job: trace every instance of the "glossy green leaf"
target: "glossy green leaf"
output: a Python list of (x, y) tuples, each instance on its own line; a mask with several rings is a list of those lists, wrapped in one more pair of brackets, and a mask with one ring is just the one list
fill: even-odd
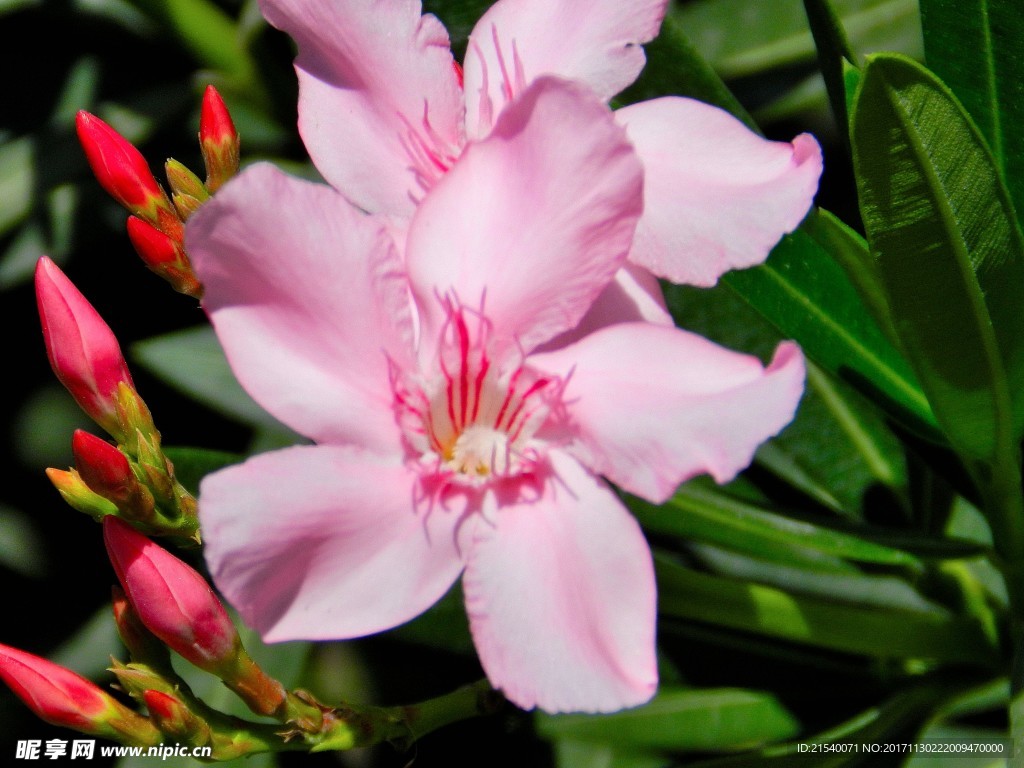
[(132, 347), (132, 356), (147, 370), (196, 400), (245, 424), (285, 432), (289, 431), (256, 404), (237, 382), (212, 329), (208, 326), (199, 326), (139, 342)]
[(987, 140), (1005, 180), (1017, 210), (1024, 211), (1024, 114), (1024, 16), (1019, 0), (920, 0), (922, 26), (927, 64), (957, 96)]
[(826, 598), (804, 596), (756, 583), (701, 573), (659, 558), (656, 564), (659, 589), (659, 609), (664, 615), (708, 623), (818, 647), (881, 658), (916, 658), (947, 662), (965, 662), (985, 665), (993, 662), (995, 652), (978, 622), (969, 617), (932, 611), (893, 610), (840, 603)]
[[(911, 743), (916, 741), (922, 725), (947, 702), (975, 682), (975, 678), (952, 672), (939, 673), (905, 685), (888, 699), (822, 732), (801, 737), (798, 741), (768, 747), (743, 755), (697, 762), (690, 768), (753, 768), (803, 766), (818, 768), (897, 768), (905, 764), (907, 755), (894, 751), (886, 752), (882, 745)], [(878, 752), (867, 753), (863, 748), (864, 744), (879, 745)], [(816, 748), (812, 744), (839, 746), (832, 748), (824, 746)]]
[(722, 279), (781, 331), (784, 336), (797, 340), (807, 355), (825, 370), (850, 384), (902, 421), (920, 431), (933, 431), (934, 419), (913, 372), (873, 318), (881, 313), (874, 275), (862, 267), (868, 252), (862, 239), (825, 211), (814, 212), (800, 229), (782, 239), (762, 266), (727, 273)]
[(707, 751), (749, 748), (789, 738), (799, 731), (799, 723), (773, 694), (756, 691), (730, 688), (716, 689), (685, 689), (663, 688), (651, 702), (644, 706), (608, 715), (538, 715), (537, 724), (541, 733), (550, 739), (563, 738), (650, 750), (681, 751)]
[(856, 562), (869, 563), (920, 570), (924, 566), (919, 557), (905, 551), (871, 541), (840, 529), (792, 517), (786, 517), (770, 509), (734, 498), (708, 481), (698, 480), (684, 484), (668, 502), (659, 507), (637, 498), (629, 497), (629, 505), (645, 529), (650, 532), (678, 536), (688, 540), (707, 542), (753, 555), (785, 562), (800, 559), (800, 550), (809, 550)]
[(862, 571), (853, 564), (838, 558), (831, 558), (832, 568), (815, 568), (799, 564), (781, 562), (765, 557), (737, 552), (719, 546), (704, 544), (691, 544), (687, 552), (694, 562), (713, 574), (780, 588), (791, 594), (805, 597), (820, 598), (867, 608), (874, 607), (884, 610), (910, 611), (939, 616), (945, 614), (946, 608), (926, 597), (907, 579), (907, 575), (892, 575)]
[[(768, 69), (812, 61), (815, 54), (815, 46), (801, 0), (774, 0), (770, 2), (748, 2), (744, 0), (698, 0), (694, 2), (679, 5), (673, 13), (674, 18), (695, 42), (706, 59), (727, 79), (753, 74)], [(895, 50), (911, 52), (920, 48), (915, 1), (911, 0), (833, 0), (832, 6), (843, 25), (854, 50)]]
[[(876, 483), (900, 487), (904, 477), (902, 448), (877, 412), (850, 387), (829, 376), (818, 375), (815, 367), (810, 365), (811, 375), (795, 419), (780, 435), (760, 448), (756, 457), (757, 463), (824, 506), (849, 517), (859, 517), (865, 492)], [(711, 289), (664, 285), (669, 307), (678, 324), (727, 347), (768, 358), (783, 335), (733, 289), (727, 281)], [(792, 313), (807, 312), (804, 300), (790, 303)], [(782, 294), (783, 301), (791, 300), (792, 294)]]
[(1024, 245), (1006, 191), (981, 137), (951, 93), (929, 71), (905, 58), (882, 54), (868, 61), (855, 103), (852, 133), (861, 209), (877, 269), (885, 282), (892, 319), (938, 418), (951, 441), (965, 455), (980, 459), (991, 458), (1020, 435), (1024, 413), (1024, 396), (1010, 393), (1024, 393), (1024, 314), (1018, 310), (1018, 286), (1024, 284)]

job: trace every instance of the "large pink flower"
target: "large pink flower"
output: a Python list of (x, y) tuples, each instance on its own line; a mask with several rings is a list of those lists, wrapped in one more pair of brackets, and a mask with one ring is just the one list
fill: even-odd
[[(468, 144), (489, 134), (499, 113), (539, 76), (552, 75), (583, 83), (606, 101), (636, 80), (646, 60), (641, 45), (656, 37), (668, 0), (498, 0), (476, 24), (469, 41), (463, 77), (451, 54), (447, 33), (435, 16), (421, 16), (421, 0), (260, 0), (263, 13), (272, 24), (290, 34), (298, 44), (299, 127), (311, 157), (325, 179), (363, 210), (408, 218), (424, 195), (458, 162)], [(667, 97), (627, 106), (615, 112), (644, 166), (644, 207), (629, 254), (630, 269), (621, 273), (601, 315), (629, 317), (622, 304), (633, 304), (633, 315), (667, 322), (653, 274), (680, 283), (709, 286), (725, 271), (761, 263), (782, 235), (796, 227), (809, 210), (821, 170), (821, 150), (810, 135), (799, 135), (792, 143), (765, 141), (725, 112), (689, 98)]]
[(349, 638), (392, 628), (429, 608), (462, 573), (467, 612), (481, 662), (492, 683), (525, 709), (608, 711), (644, 702), (655, 690), (655, 585), (645, 537), (602, 476), (631, 492), (661, 503), (682, 480), (704, 471), (724, 482), (749, 463), (756, 446), (790, 421), (802, 390), (803, 359), (794, 344), (781, 345), (770, 367), (672, 327), (638, 322), (605, 326), (573, 342), (564, 341), (625, 262), (642, 209), (643, 170), (625, 133), (588, 89), (562, 80), (539, 77), (500, 112), (488, 136), (469, 145), (456, 165), (432, 185), (399, 236), (387, 220), (359, 212), (332, 188), (293, 179), (266, 165), (254, 166), (220, 191), (189, 221), (186, 244), (205, 287), (204, 304), (238, 378), (265, 408), (316, 443), (264, 454), (205, 478), (201, 488), (200, 511), (210, 571), (229, 600), (268, 640)]

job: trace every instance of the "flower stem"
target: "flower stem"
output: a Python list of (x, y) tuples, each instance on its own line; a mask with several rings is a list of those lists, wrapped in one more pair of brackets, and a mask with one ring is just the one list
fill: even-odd
[(473, 717), (497, 713), (505, 699), (487, 683), (485, 679), (438, 697), (418, 704), (395, 708), (405, 732), (400, 738), (391, 740), (403, 747), (407, 747), (425, 735), (443, 726)]

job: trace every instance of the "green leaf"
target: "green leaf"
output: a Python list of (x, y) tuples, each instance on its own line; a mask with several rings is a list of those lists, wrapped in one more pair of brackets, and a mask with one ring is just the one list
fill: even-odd
[(136, 343), (132, 348), (132, 356), (147, 370), (196, 400), (245, 424), (288, 433), (287, 429), (262, 409), (241, 387), (235, 378), (213, 331), (208, 325), (175, 332)]
[(934, 432), (934, 418), (913, 372), (873, 318), (882, 312), (874, 276), (862, 266), (867, 258), (867, 249), (862, 239), (825, 211), (812, 212), (801, 228), (781, 240), (764, 264), (750, 269), (727, 273), (721, 279), (778, 328), (782, 335), (797, 340), (807, 355), (826, 371), (843, 380), (909, 426), (927, 433)]
[[(770, 2), (749, 2), (745, 0), (699, 0), (676, 7), (671, 15), (697, 44), (702, 54), (725, 79), (755, 74), (770, 69), (811, 61), (815, 55), (815, 46), (802, 3), (798, 0), (774, 0)], [(919, 49), (915, 0), (834, 0), (832, 4), (855, 50), (897, 50), (909, 52)]]
[(0, 236), (4, 235), (25, 218), (31, 210), (36, 184), (36, 142), (30, 137), (24, 137), (0, 144)]
[(0, 540), (0, 566), (11, 569), (25, 576), (40, 577), (45, 575), (47, 562), (43, 542), (27, 515), (4, 504), (0, 504), (0, 529), (4, 533)]
[(651, 702), (644, 706), (608, 715), (537, 715), (537, 728), (547, 738), (599, 743), (625, 748), (653, 751), (711, 751), (749, 748), (793, 737), (799, 730), (799, 723), (773, 694), (758, 691), (732, 688), (710, 689), (663, 688)]
[(982, 138), (947, 88), (923, 67), (901, 56), (879, 55), (868, 59), (854, 106), (851, 136), (861, 209), (876, 267), (885, 285), (894, 326), (943, 429), (956, 448), (970, 458), (990, 460), (1020, 437), (1024, 421), (1024, 314), (1019, 310), (1019, 287), (1024, 284), (1024, 245), (1006, 192)]
[(1017, 210), (1024, 211), (1024, 107), (1024, 57), (1021, 46), (1024, 39), (1024, 17), (1018, 0), (920, 0), (926, 63), (954, 92), (987, 140), (1005, 180)]
[[(808, 361), (805, 393), (795, 419), (779, 436), (758, 448), (754, 463), (769, 470), (824, 506), (849, 518), (863, 517), (867, 494), (872, 487), (883, 486), (890, 490), (888, 507), (896, 516), (902, 516), (899, 501), (904, 495), (907, 479), (902, 446), (889, 429), (880, 414), (851, 387), (825, 374), (812, 362)], [(881, 511), (875, 501), (876, 513)]]
[(659, 557), (656, 561), (659, 590), (659, 609), (665, 615), (703, 622), (822, 648), (886, 659), (921, 659), (942, 662), (961, 662), (985, 665), (994, 663), (997, 657), (982, 628), (974, 618), (939, 612), (885, 609), (874, 606), (848, 605), (826, 598), (797, 595), (775, 587), (693, 571)]
[[(877, 412), (851, 388), (833, 378), (812, 374), (794, 421), (782, 434), (760, 448), (756, 456), (757, 463), (826, 507), (851, 517), (859, 516), (866, 490), (877, 482), (900, 488), (904, 477), (902, 448)], [(731, 287), (724, 279), (715, 288), (703, 289), (665, 284), (664, 288), (668, 305), (677, 323), (727, 347), (755, 354), (767, 360), (783, 335)], [(778, 301), (795, 317), (807, 314), (807, 299), (784, 291)]]
[(760, 557), (775, 559), (781, 562), (804, 560), (798, 554), (805, 549), (852, 561), (921, 570), (924, 566), (920, 558), (908, 552), (853, 535), (841, 529), (782, 515), (770, 509), (734, 498), (708, 481), (697, 479), (681, 486), (673, 498), (659, 507), (632, 496), (627, 501), (643, 527), (650, 532), (673, 535), (686, 539), (714, 544)]
[[(879, 745), (911, 743), (916, 741), (921, 725), (950, 699), (975, 682), (974, 678), (955, 673), (938, 673), (906, 684), (888, 699), (825, 731), (801, 738), (798, 742), (769, 746), (749, 754), (694, 763), (689, 768), (752, 768), (802, 766), (818, 768), (896, 768), (905, 764), (906, 755), (895, 751), (868, 753), (862, 750), (865, 744)], [(857, 745), (842, 749), (813, 751), (813, 744)]]

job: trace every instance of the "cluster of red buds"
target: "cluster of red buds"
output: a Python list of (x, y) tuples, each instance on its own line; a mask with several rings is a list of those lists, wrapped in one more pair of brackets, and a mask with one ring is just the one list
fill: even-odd
[(173, 465), (162, 451), (160, 436), (149, 410), (137, 391), (114, 333), (78, 289), (50, 259), (40, 258), (35, 275), (36, 295), (47, 353), (54, 373), (84, 411), (117, 442), (117, 446), (84, 431), (76, 431), (72, 439), (75, 467), (68, 470), (48, 469), (47, 475), (69, 505), (99, 520), (113, 514), (133, 521), (151, 533), (169, 534), (199, 540), (195, 498), (175, 479)]
[[(264, 672), (246, 651), (229, 614), (201, 573), (147, 537), (165, 535), (184, 543), (200, 543), (196, 499), (177, 481), (149, 409), (138, 393), (116, 337), (92, 305), (58, 267), (44, 255), (35, 271), (35, 287), (47, 356), (56, 375), (81, 408), (110, 436), (112, 442), (78, 429), (71, 437), (75, 466), (67, 470), (47, 469), (48, 476), (68, 504), (102, 522), (105, 545), (120, 585), (114, 588), (112, 606), (117, 629), (130, 657), (127, 663), (115, 660), (111, 668), (120, 690), (136, 703), (134, 709), (78, 674), (24, 651), (0, 645), (0, 678), (44, 721), (129, 745), (154, 747), (168, 740), (208, 749), (209, 759), (226, 760), (262, 751), (347, 749), (385, 741), (407, 743), (442, 723), (494, 709), (493, 692), (484, 684), (473, 685), (424, 705), (389, 708), (322, 705), (303, 690), (290, 691)], [(203, 102), (199, 137), (207, 173), (205, 183), (175, 159), (166, 162), (171, 197), (161, 189), (138, 150), (101, 120), (83, 111), (78, 116), (78, 133), (90, 163), (102, 186), (129, 211), (128, 234), (145, 263), (181, 292), (200, 299), (202, 291), (183, 246), (184, 223), (238, 168), (238, 136), (217, 91), (207, 88)], [(220, 679), (255, 715), (275, 722), (251, 722), (219, 712), (197, 698), (171, 664), (171, 652)]]
[[(107, 515), (102, 522), (106, 548), (121, 587), (114, 587), (113, 612), (118, 631), (131, 659), (127, 664), (115, 660), (111, 669), (120, 689), (140, 705), (137, 712), (88, 680), (45, 659), (0, 645), (0, 677), (38, 716), (47, 722), (132, 745), (153, 746), (169, 739), (196, 747), (209, 747), (211, 759), (224, 760), (267, 750), (332, 748), (358, 746), (368, 739), (397, 738), (403, 734), (399, 711), (377, 708), (339, 710), (321, 705), (305, 692), (287, 692), (282, 684), (265, 673), (247, 653), (228, 612), (200, 573), (119, 518)], [(254, 714), (277, 721), (272, 725), (250, 722), (218, 712), (197, 698), (171, 665), (170, 649), (195, 666), (219, 677)]]
[(239, 163), (239, 137), (225, 104), (215, 89), (209, 85), (204, 95), (201, 109), (199, 139), (206, 172), (205, 182), (178, 160), (168, 159), (164, 166), (171, 192), (170, 197), (155, 179), (145, 159), (135, 147), (101, 119), (85, 111), (79, 112), (76, 119), (78, 136), (94, 174), (104, 189), (130, 213), (127, 222), (128, 235), (136, 250), (147, 266), (170, 283), (175, 290), (198, 299), (202, 294), (202, 287), (195, 275), (184, 247), (184, 222), (221, 186), (238, 171)]

